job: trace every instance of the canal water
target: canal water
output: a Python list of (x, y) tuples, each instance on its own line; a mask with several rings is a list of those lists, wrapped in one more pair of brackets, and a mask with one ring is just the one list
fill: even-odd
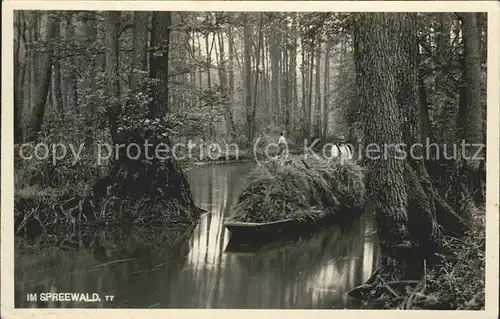
[[(197, 225), (188, 229), (176, 228), (151, 231), (97, 232), (89, 236), (68, 238), (67, 249), (57, 248), (36, 250), (18, 247), (16, 254), (15, 267), (16, 307), (164, 308), (324, 308), (328, 309), (357, 308), (356, 302), (347, 296), (346, 292), (367, 280), (376, 267), (379, 254), (374, 225), (370, 214), (366, 213), (349, 227), (332, 226), (308, 237), (290, 241), (275, 243), (256, 252), (231, 252), (226, 250), (230, 235), (223, 225), (223, 218), (236, 202), (238, 194), (245, 185), (245, 177), (251, 169), (253, 164), (216, 165), (199, 167), (187, 172), (196, 203), (210, 213), (203, 215)], [(98, 293), (102, 300), (90, 303), (71, 301), (41, 302), (41, 292)], [(38, 301), (27, 301), (27, 293), (38, 293)], [(112, 300), (105, 300), (105, 295), (112, 296)]]

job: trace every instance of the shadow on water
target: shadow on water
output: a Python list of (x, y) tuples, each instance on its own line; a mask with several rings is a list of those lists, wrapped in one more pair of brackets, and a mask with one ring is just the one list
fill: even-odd
[[(74, 307), (187, 308), (357, 308), (356, 304), (345, 295), (347, 291), (367, 280), (376, 266), (378, 253), (373, 223), (368, 213), (349, 227), (332, 226), (310, 236), (297, 240), (270, 244), (253, 253), (232, 253), (226, 250), (230, 233), (223, 227), (223, 217), (236, 202), (238, 193), (244, 186), (244, 178), (251, 168), (251, 164), (202, 166), (187, 173), (197, 205), (212, 213), (204, 214), (196, 227), (164, 229), (152, 232), (124, 231), (101, 231), (73, 238), (74, 248), (64, 250), (57, 248), (38, 250), (17, 248), (15, 273), (16, 291), (16, 307)], [(92, 303), (64, 302), (26, 302), (26, 294), (36, 292), (84, 292), (114, 295), (114, 300)]]

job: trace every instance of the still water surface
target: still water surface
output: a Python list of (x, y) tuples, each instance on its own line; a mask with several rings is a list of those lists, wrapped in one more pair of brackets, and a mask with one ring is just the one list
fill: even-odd
[[(225, 252), (230, 233), (223, 227), (223, 217), (236, 202), (238, 193), (244, 186), (244, 178), (251, 168), (251, 164), (235, 164), (200, 167), (187, 172), (197, 205), (212, 213), (203, 215), (197, 227), (189, 229), (167, 229), (160, 232), (150, 233), (131, 232), (117, 233), (98, 232), (89, 238), (72, 238), (74, 249), (54, 249), (39, 251), (18, 250), (15, 261), (16, 307), (70, 307), (179, 308), (356, 308), (357, 304), (344, 293), (367, 280), (375, 268), (378, 260), (378, 249), (371, 214), (365, 214), (347, 229), (333, 226), (311, 236), (290, 242), (272, 245), (256, 253)], [(26, 302), (26, 293), (73, 292), (99, 293), (103, 300), (105, 295), (114, 295), (113, 301), (104, 301), (91, 303), (69, 302)]]

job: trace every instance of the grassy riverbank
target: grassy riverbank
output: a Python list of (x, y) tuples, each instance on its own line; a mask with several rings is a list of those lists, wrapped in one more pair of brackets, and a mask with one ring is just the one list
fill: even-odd
[(388, 282), (379, 282), (375, 299), (369, 298), (362, 301), (362, 308), (375, 309), (410, 309), (417, 310), (421, 309), (436, 310), (483, 310), (485, 306), (485, 240), (486, 236), (485, 223), (485, 207), (475, 208), (471, 207), (472, 221), (470, 230), (461, 238), (447, 236), (443, 237), (443, 252), (439, 255), (442, 261), (432, 266), (426, 266), (425, 273), (423, 280)]
[(443, 247), (446, 252), (442, 256), (442, 262), (430, 269), (426, 274), (425, 281), (418, 285), (411, 294), (407, 295), (401, 302), (399, 307), (409, 309), (440, 309), (475, 310), (484, 309), (485, 303), (485, 240), (486, 236), (485, 223), (485, 208), (473, 209), (472, 214), (473, 218), (472, 227), (463, 238), (445, 237)]

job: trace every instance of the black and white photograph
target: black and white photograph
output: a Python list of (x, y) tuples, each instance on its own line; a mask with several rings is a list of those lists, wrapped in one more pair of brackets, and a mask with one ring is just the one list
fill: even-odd
[[(2, 251), (6, 240), (12, 241), (12, 308), (17, 309), (238, 309), (453, 310), (492, 314), (498, 307), (498, 246), (486, 249), (486, 221), (498, 224), (498, 119), (491, 122), (489, 108), (498, 109), (498, 92), (490, 93), (489, 65), (491, 37), (498, 39), (498, 30), (492, 30), (491, 1), (484, 10), (430, 11), (358, 12), (308, 9), (283, 11), (289, 4), (284, 0), (279, 10), (264, 9), (256, 3), (253, 10), (157, 10), (122, 6), (110, 11), (93, 4), (88, 10), (61, 10), (54, 1), (49, 9), (11, 9), (13, 36), (3, 40), (2, 56), (12, 54), (12, 78), (2, 78), (2, 93), (7, 81), (13, 93), (3, 100), (2, 127), (12, 120), (11, 141), (2, 140), (2, 154), (8, 147), (13, 164), (6, 165), (2, 155), (2, 215), (8, 214), (11, 239), (2, 234)], [(4, 179), (13, 179), (12, 195), (5, 194)], [(6, 294), (6, 271), (2, 270), (2, 295)], [(488, 234), (498, 244), (498, 225)], [(496, 292), (486, 293), (487, 281), (494, 283)], [(10, 317), (2, 304), (2, 316)]]

